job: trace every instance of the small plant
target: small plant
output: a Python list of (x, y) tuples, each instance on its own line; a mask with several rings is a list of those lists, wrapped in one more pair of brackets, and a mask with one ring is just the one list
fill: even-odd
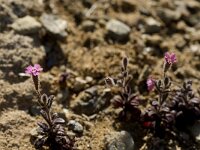
[(173, 125), (175, 120), (176, 111), (170, 109), (169, 105), (168, 104), (168, 96), (171, 91), (170, 86), (171, 88), (171, 81), (169, 77), (167, 76), (167, 72), (176, 61), (176, 55), (173, 53), (166, 53), (165, 56), (165, 60), (163, 70), (163, 78), (158, 80), (152, 79), (152, 77), (150, 77), (147, 81), (147, 86), (149, 91), (151, 91), (155, 88), (158, 94), (158, 98), (154, 100), (151, 102), (151, 106), (148, 108), (144, 114), (143, 118), (144, 120), (144, 124), (142, 124), (146, 127), (154, 129), (154, 134), (159, 137), (163, 137), (165, 133), (165, 130), (171, 127), (172, 123)]
[(151, 91), (155, 88), (158, 94), (158, 99), (153, 100), (150, 107), (146, 110), (146, 112), (143, 117), (144, 121), (144, 126), (148, 127), (149, 128), (153, 128), (155, 132), (155, 135), (159, 137), (163, 137), (166, 130), (167, 129), (171, 129), (175, 127), (179, 129), (185, 129), (186, 126), (191, 125), (200, 118), (200, 98), (196, 97), (192, 89), (192, 81), (188, 81), (184, 82), (182, 87), (177, 90), (172, 90), (171, 87), (171, 83), (172, 83), (170, 79), (167, 75), (167, 72), (176, 61), (176, 55), (173, 53), (166, 53), (165, 56), (165, 60), (163, 70), (163, 78), (160, 80), (155, 80), (151, 78), (150, 77), (147, 81), (147, 86), (149, 91)]
[(114, 108), (122, 108), (122, 110), (120, 113), (120, 118), (129, 120), (130, 119), (138, 120), (140, 117), (141, 112), (139, 108), (138, 109), (139, 101), (138, 97), (134, 94), (132, 93), (130, 85), (130, 81), (132, 80), (132, 76), (130, 75), (129, 75), (127, 67), (128, 65), (128, 60), (125, 56), (122, 61), (121, 71), (121, 75), (117, 78), (116, 79), (109, 77), (106, 78), (105, 81), (107, 85), (112, 86), (117, 86), (121, 89), (119, 89), (119, 94), (113, 98), (111, 102), (113, 103)]
[(73, 148), (73, 143), (74, 143), (65, 132), (63, 125), (65, 122), (65, 120), (59, 117), (57, 113), (52, 113), (51, 108), (53, 102), (54, 96), (52, 95), (48, 97), (46, 94), (41, 94), (39, 79), (38, 77), (40, 72), (43, 70), (38, 63), (33, 66), (29, 66), (27, 67), (25, 72), (30, 75), (31, 75), (33, 80), (34, 84), (38, 97), (38, 101), (40, 108), (40, 112), (45, 121), (46, 122), (39, 122), (38, 125), (38, 133), (39, 135), (34, 144), (35, 148), (37, 149), (41, 148), (45, 145), (49, 146), (50, 149), (55, 150), (72, 150)]
[(183, 87), (176, 91), (176, 92), (171, 101), (171, 109), (175, 111), (176, 111), (176, 126), (179, 128), (183, 128), (187, 126), (188, 125), (192, 125), (196, 120), (200, 119), (200, 98), (196, 97), (192, 89), (192, 80), (191, 82), (190, 80), (183, 83)]

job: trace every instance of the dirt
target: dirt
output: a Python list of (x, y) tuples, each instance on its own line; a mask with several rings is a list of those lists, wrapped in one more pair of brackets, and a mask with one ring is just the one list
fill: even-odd
[[(193, 81), (193, 87), (196, 92), (200, 94), (200, 37), (199, 19), (200, 15), (200, 2), (197, 0), (159, 0), (161, 1), (153, 0), (77, 0), (49, 0), (45, 1), (41, 0), (0, 0), (0, 150), (30, 150), (35, 149), (31, 143), (31, 133), (37, 125), (37, 121), (42, 119), (39, 115), (39, 109), (37, 105), (37, 97), (31, 79), (24, 74), (25, 67), (31, 64), (39, 63), (44, 68), (44, 72), (40, 75), (41, 85), (44, 92), (48, 94), (54, 94), (56, 98), (53, 105), (53, 110), (58, 113), (67, 120), (74, 120), (78, 121), (82, 124), (84, 129), (83, 134), (76, 136), (75, 148), (81, 150), (101, 150), (106, 149), (105, 144), (105, 136), (112, 132), (125, 130), (130, 132), (135, 142), (135, 149), (148, 149), (148, 141), (142, 129), (138, 125), (132, 124), (128, 125), (116, 119), (117, 115), (117, 110), (113, 109), (110, 103), (111, 90), (105, 87), (105, 91), (101, 92), (97, 96), (101, 97), (103, 93), (107, 92), (110, 96), (107, 97), (105, 105), (93, 114), (88, 116), (80, 113), (73, 108), (73, 102), (86, 101), (93, 98), (84, 95), (85, 90), (97, 85), (102, 87), (105, 85), (104, 80), (106, 76), (117, 76), (120, 72), (120, 66), (122, 58), (126, 56), (129, 58), (129, 71), (133, 76), (132, 87), (134, 92), (139, 94), (144, 100), (144, 108), (151, 94), (147, 90), (145, 83), (149, 75), (158, 78), (162, 73), (163, 56), (166, 51), (171, 51), (176, 53), (178, 61), (170, 73), (175, 84), (181, 84), (183, 80), (190, 79)], [(18, 19), (29, 15), (33, 17), (38, 21), (40, 17), (43, 13), (53, 14), (67, 21), (67, 37), (61, 40), (56, 38), (53, 34), (47, 32), (44, 27), (36, 33), (25, 35), (16, 32), (10, 25)], [(119, 41), (110, 36), (106, 27), (107, 22), (112, 19), (116, 19), (122, 22), (130, 28), (130, 32), (127, 38)], [(60, 75), (66, 72), (70, 74), (63, 87), (59, 84)], [(171, 149), (189, 149), (176, 141), (172, 144)], [(84, 27), (84, 22), (88, 20), (85, 24), (91, 27)]]

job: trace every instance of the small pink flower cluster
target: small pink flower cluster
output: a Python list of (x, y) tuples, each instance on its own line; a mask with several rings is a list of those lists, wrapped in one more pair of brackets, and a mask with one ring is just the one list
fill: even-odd
[(146, 84), (147, 82), (147, 87), (149, 91), (152, 91), (154, 89), (155, 85), (155, 81), (154, 78), (153, 80), (151, 76), (149, 79), (148, 77)]
[(43, 67), (42, 69), (41, 66), (38, 64), (36, 64), (33, 66), (30, 65), (26, 68), (25, 73), (33, 76), (38, 76), (41, 71), (43, 71)]
[(178, 61), (177, 60), (175, 53), (172, 53), (166, 52), (164, 57), (166, 62), (166, 63), (171, 64), (172, 64)]
[[(177, 62), (177, 58), (175, 54), (176, 53), (172, 53), (166, 52), (164, 58), (166, 63), (170, 65), (170, 66), (175, 63)], [(155, 85), (155, 80), (151, 77), (149, 78), (148, 78), (146, 83), (147, 85), (148, 90), (151, 91), (154, 89)]]

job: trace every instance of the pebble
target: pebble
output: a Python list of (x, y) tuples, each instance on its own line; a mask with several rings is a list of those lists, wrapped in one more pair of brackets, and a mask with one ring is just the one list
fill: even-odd
[(83, 22), (82, 25), (82, 29), (87, 32), (91, 31), (89, 32), (91, 32), (95, 30), (95, 23), (93, 21), (87, 20)]
[(151, 36), (150, 35), (148, 36), (143, 36), (144, 40), (145, 38), (146, 43), (152, 45), (159, 46), (162, 41), (162, 37), (159, 35), (156, 34)]
[(51, 14), (48, 14), (44, 13), (40, 18), (40, 20), (45, 29), (51, 34), (55, 36), (58, 39), (63, 39), (67, 37), (67, 32), (65, 31), (67, 28), (67, 21), (62, 19), (58, 18), (59, 17)]
[(85, 87), (86, 89), (87, 83), (88, 82), (81, 77), (77, 77), (75, 78), (74, 87), (75, 92), (76, 91), (80, 91), (84, 89)]
[(119, 41), (123, 41), (127, 39), (128, 39), (130, 31), (131, 31), (131, 28), (122, 22), (114, 19), (112, 19), (106, 24), (106, 28), (108, 32), (107, 34), (108, 36), (109, 37), (114, 40)]
[(131, 135), (126, 131), (123, 131), (119, 132), (112, 132), (109, 136), (108, 134), (105, 138), (106, 150), (134, 150), (134, 146), (135, 144), (133, 139)]
[(198, 44), (193, 44), (191, 45), (190, 46), (190, 50), (193, 52), (200, 52), (200, 48), (199, 50), (200, 45)]
[(136, 6), (133, 0), (123, 0), (122, 2), (122, 6), (121, 6), (123, 11), (129, 13), (129, 12), (133, 12), (135, 10)]
[(161, 24), (153, 18), (148, 18), (147, 20), (146, 18), (145, 32), (145, 33), (150, 34), (156, 33), (160, 32), (161, 28)]
[(93, 80), (94, 79), (90, 76), (86, 76), (85, 80), (88, 82), (92, 82)]
[(200, 14), (195, 14), (193, 15), (188, 16), (190, 17), (185, 18), (185, 20), (187, 23), (188, 24), (191, 26), (195, 26), (195, 25), (199, 24), (199, 22)]
[(160, 18), (160, 19), (166, 23), (171, 23), (171, 21), (176, 21), (180, 19), (181, 15), (182, 14), (178, 11), (174, 11), (169, 9), (159, 9), (157, 10), (157, 14)]
[(185, 3), (188, 8), (195, 10), (199, 10), (200, 9), (200, 5), (199, 1), (193, 0), (188, 0), (190, 1), (186, 1)]
[(70, 130), (72, 130), (77, 133), (83, 133), (83, 126), (78, 122), (74, 120), (70, 120), (68, 123), (68, 126)]
[(39, 22), (34, 18), (30, 16), (25, 16), (25, 17), (17, 19), (11, 26), (15, 31), (16, 32), (22, 34), (31, 34), (38, 33), (38, 32), (41, 28), (41, 26), (40, 22)]
[(97, 113), (104, 108), (109, 104), (109, 101), (111, 97), (110, 92), (104, 91), (104, 86), (94, 86), (92, 87), (87, 89), (80, 93), (73, 102), (70, 107), (79, 114), (93, 115), (93, 114)]

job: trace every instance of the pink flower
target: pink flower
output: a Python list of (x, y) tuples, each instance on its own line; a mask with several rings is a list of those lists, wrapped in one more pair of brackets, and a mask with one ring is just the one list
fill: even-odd
[(155, 80), (151, 78), (148, 78), (146, 83), (147, 83), (148, 90), (151, 91), (154, 89), (155, 85)]
[(33, 65), (35, 66), (31, 66), (31, 65), (26, 68), (25, 73), (35, 76), (38, 76), (39, 74), (43, 69), (44, 68), (40, 68), (42, 67), (38, 64)]
[(169, 64), (172, 64), (176, 62), (177, 60), (175, 53), (172, 53), (166, 52), (164, 57), (166, 62)]

